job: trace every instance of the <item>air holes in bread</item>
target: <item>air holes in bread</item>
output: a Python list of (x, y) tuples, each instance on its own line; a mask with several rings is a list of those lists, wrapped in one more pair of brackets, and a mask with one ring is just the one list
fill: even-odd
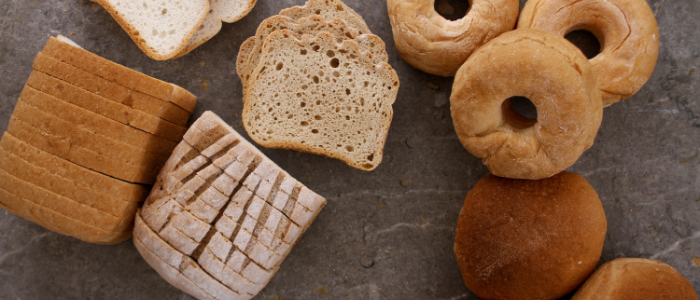
[(307, 126), (310, 124), (306, 121), (303, 121), (299, 124), (302, 126)]
[(354, 151), (354, 147), (349, 145), (344, 148), (349, 152), (353, 152)]
[(333, 58), (332, 60), (331, 58), (330, 64), (332, 68), (338, 68), (340, 64), (340, 63), (338, 58)]
[(277, 64), (276, 69), (278, 71), (282, 69), (284, 65), (281, 61), (280, 63)]
[(335, 57), (335, 52), (331, 50), (328, 50), (326, 53), (328, 57)]

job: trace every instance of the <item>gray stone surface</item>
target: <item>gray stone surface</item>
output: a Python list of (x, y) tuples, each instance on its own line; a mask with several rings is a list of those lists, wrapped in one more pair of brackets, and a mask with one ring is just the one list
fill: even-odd
[[(400, 59), (395, 49), (384, 0), (346, 0), (348, 4), (365, 18), (372, 31), (386, 41), (391, 63), (401, 78), (401, 88), (394, 108), (395, 114), (386, 146), (384, 161), (376, 171), (370, 173), (349, 168), (339, 161), (292, 151), (263, 149), (266, 154), (302, 182), (328, 199), (328, 204), (283, 264), (277, 275), (256, 299), (476, 299), (464, 285), (453, 252), (455, 227), (463, 199), (472, 186), (488, 171), (481, 162), (463, 149), (453, 130), (448, 99), (453, 79), (433, 76), (415, 70)], [(696, 70), (700, 64), (700, 0), (650, 0), (661, 29), (660, 57), (653, 77), (637, 95), (605, 110), (604, 120), (595, 144), (570, 170), (584, 175), (600, 194), (610, 224), (601, 262), (621, 257), (653, 257), (676, 267), (700, 292), (700, 266), (692, 260), (700, 255), (700, 99), (700, 73)], [(150, 75), (183, 86), (200, 97), (193, 119), (206, 110), (214, 111), (235, 127), (241, 122), (241, 84), (235, 72), (235, 61), (241, 41), (254, 34), (258, 23), (284, 8), (303, 4), (303, 0), (260, 0), (249, 16), (234, 24), (226, 24), (217, 36), (184, 58), (162, 62), (147, 58), (103, 9), (86, 0), (0, 0), (0, 131), (4, 131), (21, 90), (31, 70), (32, 61), (50, 35), (64, 34), (94, 53)], [(48, 231), (0, 209), (0, 299), (191, 299), (164, 281), (141, 258), (130, 241), (113, 246), (92, 245)], [(439, 86), (435, 91), (427, 83)]]

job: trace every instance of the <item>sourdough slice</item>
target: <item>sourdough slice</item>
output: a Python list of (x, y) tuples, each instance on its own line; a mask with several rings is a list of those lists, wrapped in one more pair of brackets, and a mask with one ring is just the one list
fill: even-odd
[(371, 57), (363, 54), (358, 44), (348, 39), (336, 45), (336, 37), (328, 33), (319, 33), (316, 37), (305, 35), (299, 41), (291, 31), (282, 30), (272, 33), (266, 40), (261, 61), (251, 77), (244, 95), (243, 123), (251, 138), (264, 147), (292, 149), (337, 158), (356, 168), (369, 171), (375, 169), (382, 160), (384, 146), (393, 114), (392, 105), (396, 98), (400, 82), (395, 71), (386, 63), (374, 64)]
[[(167, 121), (117, 102), (105, 98), (41, 72), (33, 70), (26, 84), (30, 87), (84, 109), (103, 116), (118, 122), (174, 142), (181, 140), (186, 130), (184, 126), (177, 125), (171, 122)], [(175, 147), (172, 144), (170, 148)]]
[(170, 102), (182, 108), (191, 113), (193, 112), (196, 104), (197, 98), (186, 90), (176, 85), (162, 81), (108, 60), (83, 49), (73, 42), (60, 35), (57, 38), (51, 37), (42, 50), (42, 53), (86, 71), (128, 88), (133, 89), (162, 100)]
[(136, 219), (134, 241), (147, 262), (172, 284), (198, 299), (251, 299), (269, 282), (292, 247), (326, 203), (324, 199), (306, 188), (282, 170), (213, 113), (205, 112), (190, 128), (161, 171), (155, 186)]
[(375, 64), (382, 62), (388, 62), (388, 55), (387, 55), (384, 42), (378, 36), (370, 34), (363, 34), (358, 36), (357, 31), (351, 28), (341, 19), (335, 19), (327, 23), (323, 17), (314, 15), (308, 18), (303, 18), (298, 21), (298, 24), (283, 16), (274, 16), (264, 21), (258, 28), (255, 38), (255, 46), (253, 48), (246, 64), (243, 82), (246, 83), (252, 73), (259, 63), (262, 52), (262, 48), (265, 40), (272, 32), (285, 29), (294, 32), (299, 39), (303, 34), (316, 35), (321, 32), (327, 32), (336, 36), (336, 42), (340, 43), (345, 40), (351, 39), (359, 44), (362, 52), (371, 55)]
[(350, 26), (355, 29), (361, 34), (371, 34), (371, 31), (361, 16), (349, 7), (344, 4), (341, 0), (310, 0), (303, 6), (296, 6), (282, 10), (279, 15), (290, 17), (296, 21), (315, 15), (323, 16), (326, 20), (341, 19), (345, 20), (348, 24)]
[(236, 71), (238, 75), (243, 82), (243, 74), (244, 74), (248, 59), (255, 45), (256, 40), (255, 39), (255, 35), (247, 39), (242, 43), (237, 56), (236, 65)]
[(189, 40), (186, 46), (176, 57), (180, 57), (188, 53), (204, 43), (216, 35), (220, 30), (222, 26), (222, 22), (232, 23), (238, 21), (249, 13), (255, 5), (258, 0), (209, 0), (209, 11), (206, 17), (198, 28)]
[(96, 0), (96, 2), (103, 6), (130, 36), (143, 52), (154, 60), (166, 60), (174, 57), (183, 49), (190, 38), (203, 21), (209, 9), (209, 0), (191, 0), (187, 1), (169, 0), (162, 1), (144, 0), (140, 1), (132, 0)]

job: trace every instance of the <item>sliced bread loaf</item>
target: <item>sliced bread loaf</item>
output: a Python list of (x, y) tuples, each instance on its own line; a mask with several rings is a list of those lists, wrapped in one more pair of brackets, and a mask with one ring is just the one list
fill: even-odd
[(296, 6), (282, 10), (279, 15), (290, 17), (296, 21), (315, 15), (323, 16), (326, 20), (341, 19), (345, 20), (351, 27), (355, 29), (361, 34), (370, 34), (371, 32), (369, 28), (361, 16), (349, 7), (344, 4), (341, 0), (310, 0), (303, 6)]
[(130, 36), (143, 52), (154, 60), (165, 60), (175, 57), (186, 45), (189, 40), (206, 16), (209, 9), (209, 0), (190, 0), (186, 1), (174, 0), (155, 1), (151, 0), (96, 0), (96, 2), (103, 6)]
[(133, 89), (158, 99), (172, 103), (190, 113), (194, 111), (197, 98), (186, 90), (176, 85), (162, 81), (108, 60), (88, 51), (84, 50), (75, 43), (60, 35), (56, 38), (51, 37), (42, 50), (41, 53), (81, 69), (128, 88)]
[(303, 34), (315, 35), (321, 32), (327, 32), (336, 36), (336, 42), (340, 43), (345, 40), (352, 39), (359, 44), (362, 52), (369, 52), (376, 64), (389, 61), (384, 42), (378, 36), (370, 34), (358, 35), (357, 31), (349, 27), (346, 22), (340, 19), (335, 19), (327, 23), (322, 16), (315, 15), (308, 18), (299, 19), (298, 24), (283, 16), (274, 16), (264, 21), (258, 28), (255, 38), (255, 44), (249, 56), (242, 81), (245, 83), (259, 63), (263, 45), (265, 40), (272, 32), (285, 29), (295, 33), (299, 39)]
[(135, 220), (134, 243), (145, 260), (170, 283), (198, 299), (251, 299), (269, 282), (283, 260), (326, 203), (324, 199), (306, 188), (272, 162), (214, 114), (206, 111), (190, 128), (160, 173), (157, 183)]
[(239, 20), (249, 13), (258, 0), (209, 0), (209, 11), (206, 17), (198, 28), (189, 40), (186, 46), (176, 57), (180, 57), (188, 53), (204, 43), (216, 35), (220, 30), (223, 22), (231, 23)]
[(354, 167), (364, 170), (374, 170), (383, 158), (383, 148), (393, 114), (392, 105), (396, 98), (400, 82), (395, 71), (386, 63), (375, 64), (372, 57), (363, 53), (359, 45), (350, 39), (337, 44), (335, 35), (321, 31), (317, 36), (304, 35), (300, 41), (291, 30), (274, 31), (265, 41), (261, 60), (248, 82), (244, 95), (243, 123), (248, 133), (256, 142), (265, 147), (294, 149), (339, 159)]

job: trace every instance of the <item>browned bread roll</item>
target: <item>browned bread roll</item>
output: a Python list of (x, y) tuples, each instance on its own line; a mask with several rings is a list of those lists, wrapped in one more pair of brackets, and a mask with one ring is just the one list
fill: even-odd
[(596, 192), (581, 175), (565, 172), (550, 178), (536, 181), (505, 179), (489, 174), (477, 183), (467, 196), (459, 217), (456, 233), (455, 252), (466, 286), (481, 299), (556, 299), (574, 290), (592, 273), (601, 255), (607, 227), (605, 213)]
[(468, 13), (463, 18), (453, 21), (446, 19), (434, 10), (434, 1), (410, 0), (388, 0), (387, 5), (396, 47), (402, 58), (412, 66), (428, 73), (443, 76), (454, 76), (458, 69), (471, 54), (485, 43), (505, 32), (514, 29), (518, 16), (519, 2), (515, 0), (471, 0)]
[(597, 73), (604, 104), (606, 107), (623, 99), (630, 97), (638, 91), (650, 77), (657, 61), (659, 46), (659, 30), (654, 14), (646, 1), (642, 0), (535, 0), (527, 2), (520, 16), (517, 28), (530, 28), (544, 30), (562, 36), (577, 30), (585, 30), (595, 35), (601, 44), (601, 53), (590, 60), (593, 67)]
[(659, 261), (640, 258), (621, 258), (609, 262), (600, 267), (574, 295), (572, 300), (606, 300), (629, 299), (660, 300), (672, 299), (677, 300), (698, 300), (697, 296), (692, 285), (678, 272), (672, 267)]
[[(465, 148), (474, 155), (483, 159), (484, 163), (494, 175), (510, 178), (525, 179), (540, 179), (552, 176), (573, 165), (584, 151), (592, 146), (602, 120), (603, 108), (595, 72), (581, 51), (562, 37), (539, 30), (525, 29), (508, 32), (491, 41), (474, 53), (462, 66), (456, 76), (450, 101), (455, 130)], [(528, 119), (519, 115), (510, 105), (510, 98), (517, 96), (528, 98), (537, 107), (538, 119)]]

